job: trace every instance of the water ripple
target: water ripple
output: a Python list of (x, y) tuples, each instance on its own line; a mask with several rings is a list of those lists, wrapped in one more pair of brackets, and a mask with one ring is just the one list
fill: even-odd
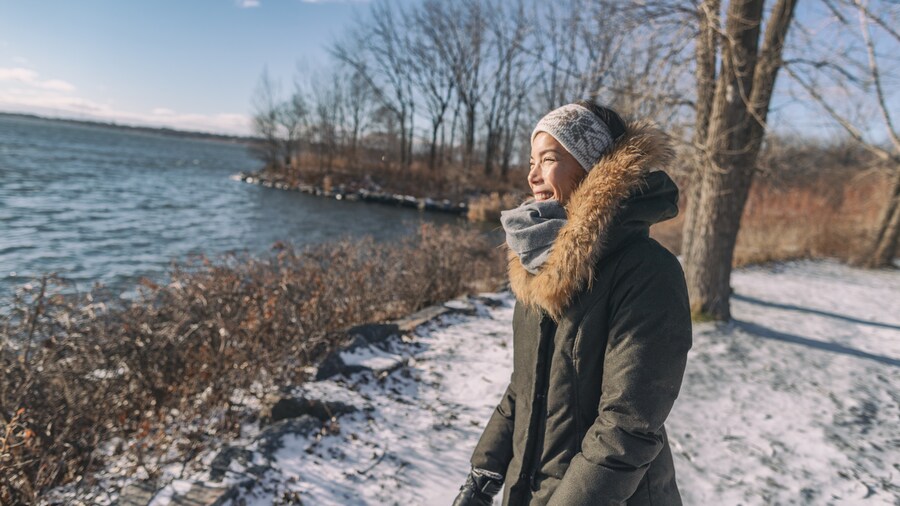
[(366, 234), (386, 239), (406, 232), (421, 221), (454, 222), (455, 218), (375, 205), (332, 201), (307, 195), (253, 186), (229, 179), (234, 173), (254, 169), (258, 164), (242, 145), (218, 141), (185, 139), (161, 135), (0, 115), (0, 286), (0, 299), (12, 293), (15, 287), (44, 272), (57, 272), (73, 281), (72, 290), (87, 291), (96, 280), (128, 293), (139, 276), (162, 279), (172, 259), (183, 259), (194, 252), (213, 256), (230, 251), (247, 251), (252, 254), (269, 254), (272, 243), (286, 241), (301, 245)]

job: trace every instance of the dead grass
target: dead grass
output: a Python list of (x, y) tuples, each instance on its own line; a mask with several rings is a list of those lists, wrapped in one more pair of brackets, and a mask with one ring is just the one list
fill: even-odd
[(491, 289), (504, 277), (502, 252), (476, 232), (428, 225), (398, 244), (350, 240), (301, 250), (279, 243), (272, 258), (258, 259), (230, 255), (213, 260), (202, 257), (174, 266), (168, 284), (143, 281), (138, 300), (123, 303), (99, 288), (80, 298), (60, 294), (63, 281), (50, 275), (20, 289), (6, 314), (0, 315), (0, 504), (36, 503), (46, 489), (68, 483), (91, 485), (94, 472), (110, 458), (125, 459), (123, 473), (143, 468), (153, 479), (168, 462), (187, 462), (214, 438), (237, 433), (247, 402), (279, 386), (305, 380), (304, 366), (315, 364), (345, 338), (342, 330), (356, 324), (394, 318), (468, 291)]
[(467, 214), (468, 220), (474, 222), (500, 222), (500, 211), (505, 210), (512, 209), (521, 204), (524, 198), (521, 194), (515, 193), (510, 193), (502, 194), (498, 192), (493, 192), (490, 194), (473, 198), (469, 203)]
[(321, 165), (318, 157), (311, 153), (306, 153), (297, 160), (297, 168), (266, 171), (268, 175), (284, 179), (290, 184), (308, 184), (321, 187), (326, 177), (330, 179), (332, 187), (342, 185), (348, 190), (364, 188), (424, 198), (447, 199), (456, 202), (463, 202), (496, 192), (502, 194), (523, 192), (528, 188), (520, 168), (511, 168), (507, 180), (502, 179), (497, 168), (492, 175), (485, 175), (483, 165), (476, 165), (469, 169), (449, 162), (430, 170), (427, 161), (422, 155), (416, 156), (409, 167), (404, 167), (388, 158), (384, 158), (379, 150), (370, 150), (353, 161), (348, 157), (336, 156), (329, 167)]
[[(876, 227), (881, 210), (887, 201), (889, 186), (884, 174), (859, 172), (841, 176), (827, 175), (805, 183), (774, 181), (761, 178), (753, 184), (743, 215), (733, 261), (735, 267), (758, 263), (808, 258), (834, 258), (848, 262), (863, 254)], [(683, 215), (652, 227), (651, 234), (673, 252), (680, 253)]]

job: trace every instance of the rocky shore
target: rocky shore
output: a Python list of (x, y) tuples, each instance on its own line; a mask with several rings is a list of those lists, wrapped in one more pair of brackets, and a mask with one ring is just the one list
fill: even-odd
[[(287, 385), (257, 401), (250, 395), (235, 401), (242, 406), (244, 422), (240, 438), (223, 441), (214, 448), (164, 470), (162, 476), (122, 476), (114, 463), (98, 475), (99, 481), (95, 487), (60, 487), (45, 497), (47, 504), (115, 504), (124, 506), (201, 505), (220, 505), (242, 503), (249, 499), (301, 505), (301, 493), (286, 491), (281, 483), (281, 461), (286, 451), (293, 457), (315, 462), (337, 457), (335, 452), (350, 451), (354, 444), (377, 445), (378, 431), (370, 432), (368, 441), (353, 426), (370, 426), (382, 416), (378, 389), (403, 382), (405, 391), (423, 381), (416, 372), (417, 362), (430, 347), (429, 332), (474, 317), (488, 318), (490, 308), (510, 311), (511, 300), (507, 292), (466, 296), (428, 307), (395, 321), (355, 326), (347, 330), (344, 344), (307, 372), (312, 379), (301, 385)], [(320, 447), (295, 451), (289, 447), (298, 438)], [(376, 451), (365, 467), (372, 470), (388, 453)], [(407, 395), (399, 392), (391, 397), (400, 402)], [(325, 444), (331, 448), (326, 456), (321, 453)], [(369, 472), (364, 468), (359, 474), (363, 478)], [(343, 441), (344, 449), (340, 450), (338, 440)]]
[(261, 173), (246, 173), (242, 172), (231, 177), (233, 179), (270, 188), (300, 192), (312, 195), (349, 201), (362, 201), (429, 211), (465, 215), (468, 211), (468, 204), (464, 202), (455, 202), (445, 199), (420, 198), (414, 196), (391, 193), (383, 191), (375, 185), (356, 185), (352, 187), (348, 185), (339, 184), (329, 188), (318, 185), (304, 184), (292, 184), (282, 179), (267, 176)]
[[(681, 494), (685, 504), (836, 504), (897, 505), (900, 498), (897, 434), (900, 351), (900, 273), (891, 270), (865, 271), (830, 261), (800, 261), (735, 270), (732, 323), (695, 323), (693, 346), (679, 397), (666, 423)], [(513, 297), (508, 291), (456, 299), (386, 324), (359, 326), (348, 330), (344, 346), (309, 372), (311, 380), (273, 392), (252, 409), (239, 439), (221, 440), (216, 447), (170, 467), (156, 479), (117, 477), (99, 485), (95, 496), (58, 496), (58, 504), (188, 505), (234, 505), (311, 504), (329, 506), (384, 504), (449, 504), (466, 476), (470, 454), (511, 375)]]

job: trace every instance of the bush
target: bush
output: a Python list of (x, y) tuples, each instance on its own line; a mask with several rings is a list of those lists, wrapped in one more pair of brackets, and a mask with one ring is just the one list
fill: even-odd
[(92, 475), (109, 457), (124, 457), (132, 471), (142, 466), (152, 477), (168, 462), (185, 462), (214, 436), (238, 433), (244, 406), (280, 385), (304, 381), (306, 366), (314, 365), (344, 340), (343, 329), (357, 324), (395, 318), (467, 291), (491, 288), (504, 277), (502, 253), (477, 232), (425, 225), (415, 234), (392, 245), (371, 240), (345, 241), (299, 250), (278, 242), (272, 258), (258, 259), (228, 255), (212, 261), (204, 257), (173, 266), (168, 284), (160, 285), (143, 279), (136, 301), (118, 301), (100, 288), (80, 297), (63, 295), (64, 281), (51, 275), (19, 289), (0, 322), (0, 504), (31, 503), (50, 487), (68, 483), (92, 483)]

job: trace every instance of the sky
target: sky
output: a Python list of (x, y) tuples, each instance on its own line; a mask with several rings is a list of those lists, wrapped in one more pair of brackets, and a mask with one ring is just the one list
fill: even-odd
[(364, 1), (290, 0), (159, 0), (145, 2), (112, 0), (43, 0), (39, 2), (20, 0), (0, 0), (0, 111), (34, 113), (47, 116), (112, 121), (124, 124), (160, 125), (193, 130), (238, 134), (248, 134), (252, 95), (264, 67), (274, 76), (293, 76), (298, 65), (318, 68), (328, 63), (327, 46), (339, 37), (357, 14), (364, 15), (367, 7)]
[[(357, 17), (364, 19), (369, 9), (368, 0), (78, 0), (0, 0), (0, 111), (33, 113), (46, 116), (111, 121), (122, 124), (159, 126), (231, 134), (249, 134), (253, 92), (264, 68), (277, 80), (288, 81), (299, 74), (326, 70), (332, 63), (326, 48), (345, 34)], [(818, 109), (799, 106), (795, 94), (782, 75), (772, 107), (770, 125), (788, 133), (826, 135), (840, 129)], [(838, 103), (852, 102), (846, 91), (822, 89)], [(876, 139), (887, 138), (878, 121), (871, 121), (871, 134)], [(814, 7), (800, 7), (798, 17), (805, 21), (814, 18)], [(889, 101), (894, 111), (900, 110), (900, 94), (891, 91)]]

